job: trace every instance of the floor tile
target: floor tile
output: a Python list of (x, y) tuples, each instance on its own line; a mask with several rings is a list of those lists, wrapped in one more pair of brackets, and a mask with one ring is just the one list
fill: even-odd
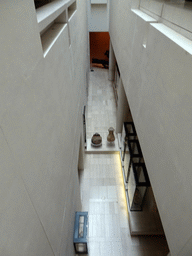
[[(80, 185), (82, 201), (82, 211), (88, 211), (89, 215), (89, 229), (88, 236), (89, 256), (166, 256), (168, 252), (166, 241), (163, 237), (139, 236), (131, 236), (129, 229), (127, 208), (120, 162), (120, 158), (118, 154), (85, 154), (85, 168), (80, 174)], [(97, 130), (105, 141), (108, 134), (108, 128), (111, 126), (115, 128), (116, 124), (116, 108), (111, 81), (108, 81), (108, 70), (103, 69), (93, 68), (95, 72), (90, 72), (90, 80), (88, 102), (86, 112), (87, 138), (91, 138)]]

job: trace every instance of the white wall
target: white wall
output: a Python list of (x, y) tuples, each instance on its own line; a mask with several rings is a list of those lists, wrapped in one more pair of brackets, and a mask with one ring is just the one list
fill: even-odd
[[(106, 4), (91, 4), (91, 0), (88, 0), (88, 26), (89, 32), (108, 32), (109, 30), (109, 8), (110, 0), (106, 1), (108, 3)], [(99, 3), (102, 0), (98, 0)]]
[(1, 211), (0, 228), (0, 255), (6, 256), (63, 255), (74, 255), (73, 244), (74, 211), (81, 209), (78, 175), (78, 163), (80, 136), (82, 135), (82, 113), (85, 96), (86, 75), (88, 59), (87, 54), (87, 28), (86, 1), (77, 0), (77, 11), (69, 22), (71, 39), (71, 47), (69, 47), (68, 28), (64, 29), (44, 59), (33, 0), (13, 0), (0, 2), (0, 14), (1, 20), (0, 25), (1, 37), (0, 41), (1, 49), (0, 71), (1, 75), (0, 90), (0, 100), (1, 104), (0, 113), (0, 149), (1, 166), (0, 171), (1, 175), (0, 198)]
[(132, 117), (130, 111), (130, 109), (128, 105), (127, 99), (124, 88), (122, 81), (122, 80), (120, 77), (117, 89), (117, 93), (118, 97), (116, 113), (116, 133), (121, 133), (123, 128), (123, 123), (125, 122), (132, 121)]
[[(110, 12), (110, 36), (116, 57), (120, 70), (123, 83), (130, 107), (147, 167), (156, 200), (170, 250), (172, 256), (177, 255), (190, 255), (192, 248), (191, 242), (192, 228), (191, 216), (192, 212), (192, 176), (191, 172), (192, 160), (191, 161), (192, 141), (191, 130), (192, 124), (191, 120), (192, 106), (192, 88), (191, 84), (192, 78), (192, 43), (190, 40), (192, 31), (190, 25), (192, 21), (192, 15), (188, 16), (188, 11), (182, 9), (179, 16), (174, 14), (174, 8), (179, 8), (179, 6), (167, 5), (160, 2), (142, 0), (140, 6), (144, 6), (147, 13), (156, 13), (152, 17), (165, 24), (151, 24), (155, 21), (148, 16), (137, 15), (129, 9), (139, 7), (139, 3), (135, 1), (127, 1), (122, 0), (118, 1), (112, 0)], [(176, 19), (178, 25), (171, 25), (171, 23), (157, 17), (158, 15), (162, 16), (162, 7), (164, 16), (168, 7), (172, 8), (172, 13), (170, 19)], [(181, 26), (174, 30), (169, 29), (177, 26)], [(142, 45), (146, 42), (146, 48)], [(181, 34), (176, 32), (180, 30)], [(182, 35), (188, 35), (184, 38)]]
[(145, 0), (141, 0), (140, 3), (139, 8), (151, 16), (157, 19), (158, 21), (163, 23), (188, 38), (192, 40), (192, 33), (191, 35), (192, 30), (191, 15), (192, 8), (192, 4), (189, 2), (181, 0), (175, 1), (168, 1), (160, 0), (162, 1), (152, 0), (151, 1)]

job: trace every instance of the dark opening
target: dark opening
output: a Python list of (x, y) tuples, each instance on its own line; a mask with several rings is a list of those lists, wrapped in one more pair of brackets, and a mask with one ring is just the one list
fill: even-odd
[(107, 68), (108, 68), (109, 64), (109, 40), (110, 40), (108, 32), (90, 32), (90, 63), (92, 67)]
[(36, 9), (43, 6), (44, 5), (48, 4), (49, 3), (53, 1), (50, 0), (34, 0), (35, 6)]

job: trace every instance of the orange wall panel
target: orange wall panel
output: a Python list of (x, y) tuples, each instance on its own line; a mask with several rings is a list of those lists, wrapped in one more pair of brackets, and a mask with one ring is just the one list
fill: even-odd
[(108, 60), (107, 56), (105, 55), (104, 55), (107, 50), (109, 50), (109, 38), (110, 40), (109, 33), (107, 32), (91, 32), (89, 33), (90, 37), (90, 62), (92, 62), (92, 58), (100, 59), (104, 60)]

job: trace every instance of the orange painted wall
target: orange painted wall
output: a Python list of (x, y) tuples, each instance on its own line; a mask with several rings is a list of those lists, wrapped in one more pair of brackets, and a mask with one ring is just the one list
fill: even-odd
[(92, 62), (92, 58), (100, 59), (104, 60), (108, 60), (107, 56), (104, 55), (107, 49), (108, 51), (109, 49), (109, 38), (110, 40), (109, 33), (107, 32), (91, 32), (89, 33), (90, 39), (90, 62)]

